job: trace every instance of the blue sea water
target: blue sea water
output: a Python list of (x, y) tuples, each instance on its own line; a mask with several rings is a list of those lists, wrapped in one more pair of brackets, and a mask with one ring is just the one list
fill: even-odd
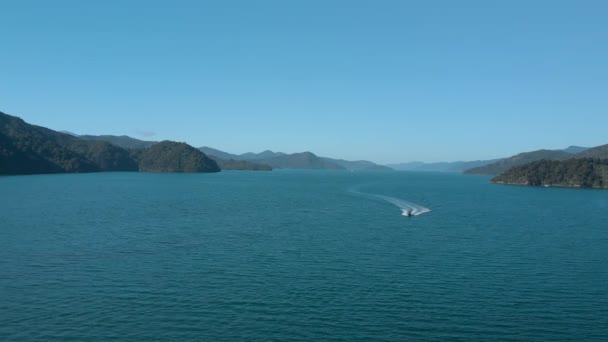
[[(275, 171), (271, 172), (224, 172), (216, 174), (169, 174), (113, 173), (0, 177), (0, 340), (5, 341), (472, 341), (480, 340), (521, 341), (607, 341), (608, 337), (608, 191), (491, 185), (486, 177), (408, 172)], [(405, 218), (394, 200), (414, 203), (432, 210), (419, 216)]]

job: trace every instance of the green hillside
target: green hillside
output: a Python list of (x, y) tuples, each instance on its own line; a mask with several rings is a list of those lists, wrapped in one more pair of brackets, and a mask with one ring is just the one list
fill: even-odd
[(220, 169), (215, 161), (209, 158), (199, 150), (189, 145), (182, 143), (167, 141), (163, 141), (144, 150), (141, 154), (139, 162), (139, 170), (145, 172), (219, 172)]
[(26, 174), (49, 173), (82, 172), (117, 171), (137, 171), (137, 164), (126, 150), (105, 142), (97, 141), (86, 141), (67, 134), (60, 133), (46, 128), (28, 124), (20, 118), (0, 112), (0, 174)]
[(544, 160), (532, 162), (521, 166), (514, 167), (494, 178), (491, 182), (498, 183), (537, 186), (593, 187), (594, 188), (608, 188), (608, 159), (580, 158), (582, 159), (571, 159), (560, 161)]
[(29, 124), (17, 117), (0, 112), (0, 174), (8, 175), (52, 173), (70, 173), (116, 171), (184, 172), (219, 172), (218, 164), (196, 149), (186, 144), (166, 141), (154, 145), (146, 149), (125, 149), (108, 142), (103, 139), (87, 140), (68, 134), (58, 132), (42, 127)]

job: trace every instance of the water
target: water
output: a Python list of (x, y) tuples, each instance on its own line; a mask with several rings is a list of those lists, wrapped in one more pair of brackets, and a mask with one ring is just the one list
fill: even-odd
[[(119, 173), (6, 177), (0, 179), (0, 341), (280, 341), (358, 341), (589, 340), (605, 341), (608, 337), (608, 191), (518, 187), (491, 185), (486, 177), (398, 172), (223, 172), (219, 174), (157, 174)], [(373, 194), (413, 203), (433, 210), (419, 216), (403, 217), (400, 208), (381, 197), (365, 195)]]

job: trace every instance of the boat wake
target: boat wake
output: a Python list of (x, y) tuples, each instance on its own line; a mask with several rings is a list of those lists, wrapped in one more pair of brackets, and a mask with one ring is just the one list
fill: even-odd
[(378, 195), (374, 194), (375, 197), (382, 199), (396, 206), (402, 210), (402, 216), (417, 216), (431, 211), (431, 209), (411, 202), (396, 198), (383, 195)]
[(356, 194), (372, 197), (379, 199), (394, 205), (402, 210), (402, 215), (407, 217), (412, 216), (418, 216), (431, 211), (431, 209), (408, 201), (397, 198), (384, 195), (375, 194), (369, 193), (365, 193), (354, 190), (350, 191)]

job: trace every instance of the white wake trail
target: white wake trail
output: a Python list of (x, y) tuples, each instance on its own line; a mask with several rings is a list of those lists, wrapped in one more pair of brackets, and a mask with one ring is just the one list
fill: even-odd
[(356, 190), (351, 190), (351, 192), (357, 194), (370, 197), (377, 198), (392, 204), (402, 210), (402, 216), (417, 216), (431, 211), (431, 209), (408, 201), (401, 199), (384, 195), (368, 193), (364, 193)]
[(432, 211), (429, 208), (407, 201), (401, 199), (383, 195), (372, 194), (373, 196), (384, 200), (396, 206), (402, 210), (402, 216), (417, 216)]

